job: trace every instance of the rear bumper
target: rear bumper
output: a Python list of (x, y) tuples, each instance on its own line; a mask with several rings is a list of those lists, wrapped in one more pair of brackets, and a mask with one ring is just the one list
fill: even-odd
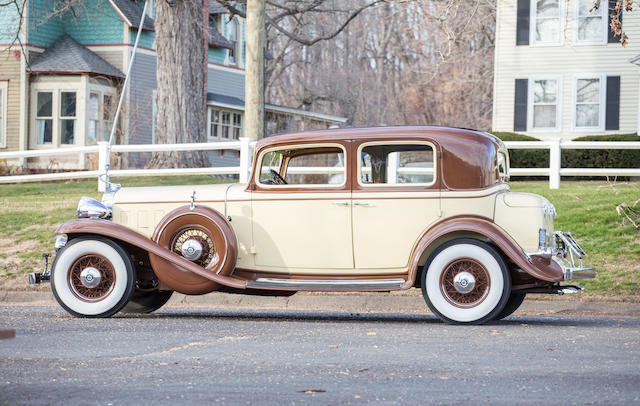
[(585, 252), (575, 240), (569, 232), (555, 231), (553, 237), (552, 258), (562, 269), (563, 276), (564, 280), (588, 279), (592, 279), (596, 277), (596, 273), (593, 269), (582, 264), (582, 259), (588, 255)]

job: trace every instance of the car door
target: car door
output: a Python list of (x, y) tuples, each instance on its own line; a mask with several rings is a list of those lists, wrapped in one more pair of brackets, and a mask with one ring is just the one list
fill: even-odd
[(348, 142), (306, 144), (270, 148), (259, 152), (257, 160), (258, 167), (254, 174), (255, 189), (252, 193), (252, 216), (253, 240), (256, 266), (262, 270), (278, 272), (319, 274), (345, 271), (353, 269), (353, 260), (350, 200), (351, 196), (350, 178), (346, 162)]
[(354, 175), (352, 198), (354, 258), (356, 270), (363, 273), (388, 273), (391, 269), (402, 273), (407, 267), (412, 250), (419, 237), (441, 217), (440, 202), (440, 192), (436, 182), (437, 165), (435, 144), (421, 140), (389, 141), (363, 141), (353, 147), (355, 152), (352, 164)]

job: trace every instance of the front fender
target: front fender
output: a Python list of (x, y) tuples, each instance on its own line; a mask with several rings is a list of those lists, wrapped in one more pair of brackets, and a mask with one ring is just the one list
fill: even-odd
[(122, 241), (135, 246), (147, 252), (152, 253), (166, 260), (175, 264), (179, 267), (225, 286), (240, 289), (246, 289), (246, 282), (234, 278), (212, 273), (177, 254), (159, 245), (147, 237), (128, 228), (108, 220), (96, 219), (75, 219), (67, 222), (61, 225), (56, 229), (55, 234), (66, 234), (70, 235), (77, 234), (90, 234), (99, 235)]
[(481, 235), (489, 239), (522, 270), (533, 277), (544, 281), (555, 282), (563, 280), (563, 275), (561, 267), (549, 258), (538, 255), (528, 256), (516, 242), (503, 230), (489, 219), (477, 216), (455, 216), (440, 221), (428, 229), (419, 240), (413, 250), (409, 270), (409, 277), (403, 286), (404, 290), (414, 285), (422, 254), (438, 239), (452, 233), (461, 232), (469, 232)]

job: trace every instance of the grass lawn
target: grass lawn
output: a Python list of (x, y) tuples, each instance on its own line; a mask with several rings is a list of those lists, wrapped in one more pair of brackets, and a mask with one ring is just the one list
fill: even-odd
[[(578, 241), (589, 255), (586, 262), (598, 271), (598, 279), (591, 281), (578, 281), (586, 287), (586, 295), (640, 301), (640, 236), (630, 224), (617, 215), (615, 207), (622, 202), (632, 203), (640, 198), (640, 182), (610, 184), (602, 181), (562, 182), (560, 190), (548, 190), (548, 182), (522, 182), (512, 182), (512, 191), (537, 193), (546, 196), (557, 208), (556, 229), (571, 231)], [(53, 251), (53, 232), (58, 225), (67, 220), (75, 218), (78, 199), (84, 195), (100, 199), (95, 179), (54, 183), (39, 183), (15, 185), (0, 185), (0, 290), (49, 289), (48, 285), (37, 287), (27, 286), (26, 274), (42, 267), (42, 253)], [(113, 180), (128, 186), (197, 184), (225, 182), (230, 180), (217, 177), (201, 176), (185, 177), (149, 177), (118, 179)]]

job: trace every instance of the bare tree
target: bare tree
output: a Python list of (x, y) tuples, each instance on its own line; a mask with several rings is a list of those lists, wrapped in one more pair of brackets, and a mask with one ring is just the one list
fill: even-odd
[[(157, 55), (157, 101), (158, 105), (157, 124), (157, 143), (168, 143), (204, 142), (206, 138), (206, 84), (205, 75), (207, 59), (207, 49), (205, 44), (204, 9), (203, 0), (162, 0), (157, 2), (155, 23)], [(190, 153), (165, 152), (156, 154), (149, 166), (203, 166), (207, 161), (205, 153)]]

